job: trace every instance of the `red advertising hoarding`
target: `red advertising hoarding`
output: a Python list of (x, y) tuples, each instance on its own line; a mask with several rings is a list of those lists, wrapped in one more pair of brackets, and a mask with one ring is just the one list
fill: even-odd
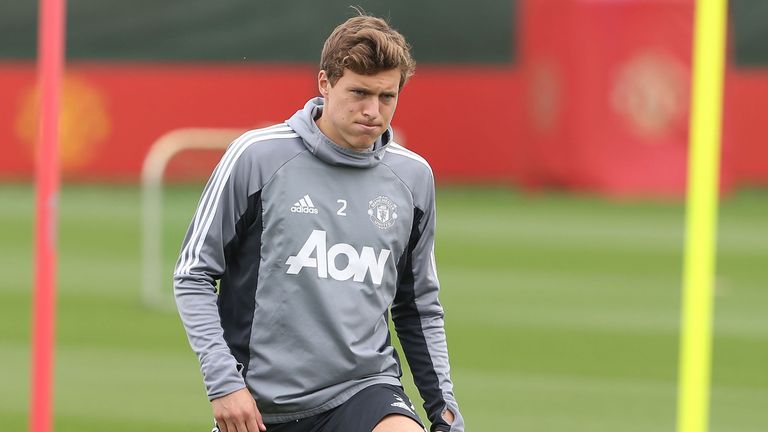
[[(61, 161), (65, 179), (80, 180), (133, 181), (138, 179), (144, 158), (153, 142), (173, 129), (192, 127), (249, 129), (285, 120), (317, 94), (315, 69), (310, 66), (287, 66), (95, 64), (75, 64), (68, 67), (63, 86)], [(516, 74), (504, 67), (468, 68), (424, 68), (405, 86), (393, 124), (403, 143), (428, 158), (441, 181), (509, 181), (510, 174), (519, 170), (518, 150), (520, 127), (519, 81)], [(0, 179), (30, 179), (32, 174), (37, 112), (33, 64), (0, 64), (0, 92), (4, 99), (0, 109), (0, 140), (3, 144), (3, 156), (0, 160)]]
[[(613, 195), (680, 195), (685, 192), (687, 154), (693, 1), (663, 1), (629, 0), (620, 2), (573, 0), (531, 1), (523, 3), (523, 55), (530, 121), (526, 122), (526, 141), (529, 146), (526, 179), (531, 184), (549, 184)], [(724, 179), (731, 179), (726, 169)]]

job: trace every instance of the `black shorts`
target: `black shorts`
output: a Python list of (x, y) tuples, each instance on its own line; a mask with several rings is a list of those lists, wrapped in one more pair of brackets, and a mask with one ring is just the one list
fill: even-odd
[[(356, 432), (371, 431), (386, 415), (399, 414), (411, 418), (420, 425), (424, 427), (411, 402), (401, 387), (387, 384), (376, 384), (362, 390), (341, 405), (330, 410), (317, 415), (294, 421), (276, 424), (266, 424), (268, 432)], [(214, 432), (219, 431), (215, 427)]]

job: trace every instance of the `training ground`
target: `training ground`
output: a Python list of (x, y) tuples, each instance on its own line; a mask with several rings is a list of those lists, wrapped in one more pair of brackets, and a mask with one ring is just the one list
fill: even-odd
[[(677, 362), (684, 214), (682, 202), (616, 202), (558, 194), (529, 196), (501, 189), (441, 189), (438, 194), (438, 228), (436, 250), (456, 392), (470, 432), (525, 431), (654, 432), (675, 430)], [(175, 312), (146, 309), (140, 302), (140, 197), (138, 187), (66, 185), (60, 199), (60, 246), (55, 397), (55, 427), (58, 432), (207, 431), (212, 418), (196, 362)], [(768, 191), (746, 191), (727, 198), (721, 207), (712, 396), (712, 432), (763, 432), (768, 420)], [(28, 404), (34, 189), (28, 185), (0, 184), (0, 340), (0, 428), (9, 432), (26, 430)], [(169, 294), (173, 261), (203, 186), (170, 186), (165, 190), (163, 242)], [(405, 384), (417, 406), (421, 402), (408, 376)]]

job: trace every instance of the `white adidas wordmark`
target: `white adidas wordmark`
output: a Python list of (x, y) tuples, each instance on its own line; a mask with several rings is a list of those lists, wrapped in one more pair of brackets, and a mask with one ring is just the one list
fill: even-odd
[(295, 203), (290, 209), (291, 212), (296, 213), (318, 214), (318, 209), (314, 205), (309, 195), (305, 195), (305, 196)]

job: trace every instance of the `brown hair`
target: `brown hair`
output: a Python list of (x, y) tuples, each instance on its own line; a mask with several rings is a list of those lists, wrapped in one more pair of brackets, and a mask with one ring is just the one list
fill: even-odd
[(379, 18), (365, 15), (359, 10), (360, 16), (351, 18), (335, 28), (324, 44), (321, 56), (320, 68), (326, 72), (331, 85), (335, 85), (338, 80), (343, 74), (345, 68), (362, 75), (371, 75), (383, 71), (399, 68), (401, 76), (399, 87), (401, 90), (405, 83), (413, 74), (415, 70), (415, 62), (411, 57), (409, 45), (401, 34), (389, 26), (387, 22)]

